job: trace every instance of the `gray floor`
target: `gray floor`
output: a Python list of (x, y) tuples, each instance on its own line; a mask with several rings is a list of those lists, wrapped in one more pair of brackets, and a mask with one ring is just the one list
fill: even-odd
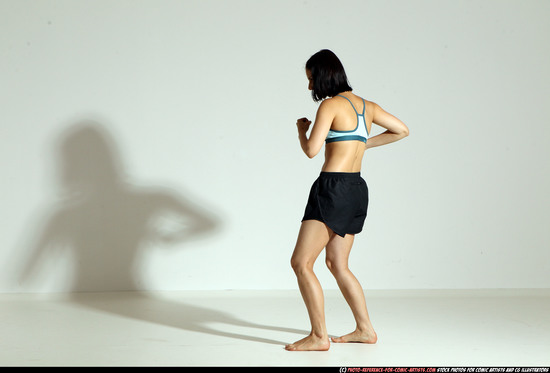
[[(333, 344), (328, 352), (286, 352), (282, 346), (303, 337), (308, 331), (308, 319), (298, 291), (239, 291), (140, 293), (94, 293), (67, 295), (0, 294), (0, 366), (363, 366), (550, 366), (550, 290), (502, 290), (498, 291), (368, 291), (366, 295), (370, 314), (379, 338), (377, 345)], [(332, 335), (346, 334), (354, 328), (352, 315), (338, 291), (326, 291), (327, 327)]]

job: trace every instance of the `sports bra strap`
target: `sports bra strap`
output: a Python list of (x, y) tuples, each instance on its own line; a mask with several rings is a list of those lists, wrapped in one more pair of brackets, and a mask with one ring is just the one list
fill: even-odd
[(365, 103), (364, 99), (362, 100), (364, 105), (362, 114), (359, 114), (356, 109), (351, 100), (346, 97), (342, 95), (338, 95), (336, 96), (342, 97), (349, 101), (349, 102), (356, 113), (358, 115), (364, 115), (365, 111), (366, 104)]

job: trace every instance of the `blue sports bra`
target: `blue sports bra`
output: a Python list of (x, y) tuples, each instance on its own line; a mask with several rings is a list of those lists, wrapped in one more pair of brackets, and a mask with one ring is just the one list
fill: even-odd
[[(337, 96), (342, 97), (349, 101), (357, 115), (357, 125), (355, 129), (348, 131), (344, 131), (330, 130), (326, 138), (325, 142), (328, 143), (340, 141), (346, 141), (357, 140), (366, 143), (369, 136), (365, 119), (365, 103), (363, 99), (363, 103), (364, 105), (362, 114), (358, 113), (353, 104), (347, 97), (340, 95)], [(359, 123), (362, 122), (362, 125)]]

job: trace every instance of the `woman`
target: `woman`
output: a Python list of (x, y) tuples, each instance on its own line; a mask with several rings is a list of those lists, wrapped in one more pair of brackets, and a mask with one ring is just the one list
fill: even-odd
[[(310, 159), (317, 155), (325, 142), (325, 160), (320, 176), (312, 186), (291, 263), (311, 321), (311, 333), (303, 339), (285, 347), (289, 351), (320, 350), (329, 350), (330, 343), (325, 323), (323, 294), (321, 286), (313, 271), (314, 264), (321, 251), (326, 247), (326, 263), (352, 311), (356, 322), (356, 330), (339, 338), (332, 338), (333, 343), (355, 342), (376, 344), (377, 336), (369, 318), (362, 287), (348, 267), (348, 260), (355, 234), (361, 231), (367, 214), (368, 198), (367, 185), (360, 175), (362, 158), (366, 149), (388, 144), (406, 137), (409, 132), (405, 124), (373, 102), (366, 101), (353, 93), (341, 62), (334, 53), (328, 50), (322, 50), (311, 57), (306, 64), (306, 73), (314, 101), (321, 101), (309, 139), (306, 135), (312, 122), (305, 118), (297, 120), (299, 141), (304, 152)], [(384, 128), (385, 132), (370, 138), (372, 122)]]

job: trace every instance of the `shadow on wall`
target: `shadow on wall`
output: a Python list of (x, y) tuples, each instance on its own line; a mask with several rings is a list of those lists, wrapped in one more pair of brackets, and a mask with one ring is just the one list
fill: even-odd
[(58, 257), (58, 252), (63, 250), (70, 251), (75, 277), (71, 298), (78, 305), (101, 312), (178, 328), (189, 331), (265, 343), (283, 344), (277, 341), (215, 329), (208, 326), (211, 322), (270, 330), (305, 333), (300, 331), (256, 324), (238, 318), (228, 313), (178, 301), (169, 300), (139, 291), (142, 287), (139, 270), (142, 253), (149, 248), (162, 245), (186, 242), (215, 233), (219, 226), (217, 218), (172, 192), (157, 188), (138, 188), (128, 183), (114, 141), (102, 125), (92, 122), (84, 122), (75, 125), (61, 137), (58, 147), (58, 177), (63, 197), (55, 204), (42, 232), (32, 245), (29, 258), (21, 270), (21, 282), (30, 279), (45, 259)]
[(62, 135), (58, 145), (57, 176), (63, 196), (54, 207), (37, 241), (33, 245), (30, 257), (22, 273), (23, 280), (28, 279), (44, 257), (64, 249), (70, 253), (75, 275), (73, 291), (118, 291), (139, 290), (142, 286), (139, 270), (140, 261), (145, 250), (159, 245), (180, 244), (215, 232), (219, 225), (217, 219), (202, 209), (170, 191), (159, 188), (145, 188), (133, 186), (128, 182), (113, 140), (102, 126), (94, 122), (83, 122), (75, 125)]

